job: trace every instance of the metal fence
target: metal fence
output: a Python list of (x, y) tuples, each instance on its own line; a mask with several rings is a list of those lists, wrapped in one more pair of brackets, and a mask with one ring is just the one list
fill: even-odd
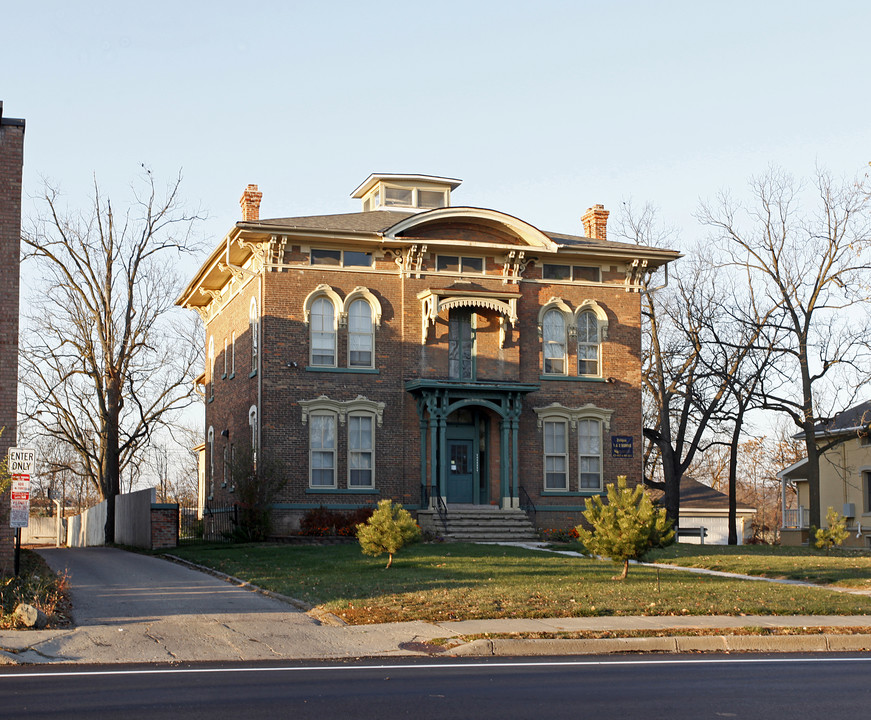
[(232, 543), (235, 539), (235, 531), (238, 525), (238, 505), (215, 507), (179, 506), (179, 544), (208, 543)]

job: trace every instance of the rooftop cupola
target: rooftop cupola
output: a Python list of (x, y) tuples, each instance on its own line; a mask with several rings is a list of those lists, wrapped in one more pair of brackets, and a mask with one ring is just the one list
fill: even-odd
[(351, 198), (361, 198), (364, 212), (379, 210), (390, 210), (420, 212), (450, 206), (450, 193), (463, 182), (457, 179), (434, 176), (411, 174), (389, 174), (377, 173), (371, 175), (351, 193)]

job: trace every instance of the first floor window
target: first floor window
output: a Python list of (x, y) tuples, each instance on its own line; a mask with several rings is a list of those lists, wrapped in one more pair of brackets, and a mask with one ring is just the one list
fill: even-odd
[(600, 490), (602, 486), (601, 427), (599, 420), (587, 419), (578, 420), (579, 439), (580, 490)]
[(322, 415), (312, 415), (310, 419), (310, 449), (311, 487), (336, 487), (335, 469), (336, 465), (336, 416), (332, 414), (324, 414)]
[(545, 474), (544, 490), (568, 490), (568, 475), (567, 470), (568, 464), (567, 441), (566, 423), (562, 421), (544, 421), (544, 430)]
[(348, 419), (348, 446), (349, 458), (348, 462), (349, 480), (349, 488), (374, 486), (373, 477), (373, 417), (368, 415), (351, 415)]

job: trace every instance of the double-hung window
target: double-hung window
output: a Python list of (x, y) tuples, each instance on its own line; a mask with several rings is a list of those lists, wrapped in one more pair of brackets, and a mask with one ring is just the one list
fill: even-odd
[(566, 373), (566, 332), (565, 317), (561, 311), (554, 309), (545, 313), (542, 324), (543, 360), (543, 370), (545, 374), (556, 374), (561, 375)]
[(545, 476), (544, 487), (545, 491), (568, 491), (568, 450), (566, 421), (544, 421), (544, 444)]
[(373, 417), (369, 415), (349, 415), (348, 420), (348, 488), (368, 488), (374, 486), (374, 466)]
[(600, 346), (598, 320), (594, 312), (585, 310), (578, 315), (577, 330), (577, 337), (578, 375), (585, 376), (597, 376), (601, 374), (600, 367)]
[(325, 297), (318, 297), (312, 304), (310, 323), (311, 331), (311, 365), (332, 367), (336, 366), (336, 344), (335, 309), (331, 301)]
[(372, 313), (372, 309), (367, 301), (360, 299), (351, 303), (348, 314), (348, 367), (356, 367), (369, 368), (373, 367), (373, 357), (374, 339)]
[(336, 488), (336, 416), (332, 414), (315, 414), (310, 417), (310, 483), (312, 488)]
[(580, 419), (578, 423), (579, 439), (579, 460), (580, 490), (602, 490), (602, 433), (600, 421), (595, 419)]

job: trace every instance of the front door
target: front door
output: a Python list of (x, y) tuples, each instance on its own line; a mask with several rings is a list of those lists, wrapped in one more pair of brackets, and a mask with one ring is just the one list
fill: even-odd
[(470, 439), (448, 439), (447, 444), (447, 479), (446, 498), (448, 503), (461, 503), (470, 504), (475, 502), (475, 479), (477, 475), (475, 471), (474, 442)]

